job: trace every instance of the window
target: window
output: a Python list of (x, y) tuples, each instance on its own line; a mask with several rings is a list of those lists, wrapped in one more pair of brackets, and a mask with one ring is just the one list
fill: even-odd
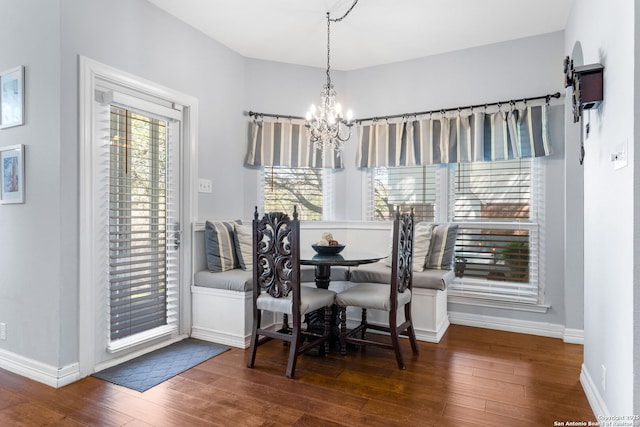
[(373, 203), (371, 210), (370, 218), (377, 220), (388, 220), (393, 218), (395, 207), (399, 206), (402, 211), (408, 211), (410, 207), (414, 208), (415, 217), (417, 221), (435, 221), (435, 213), (438, 188), (436, 184), (437, 169), (434, 165), (425, 167), (412, 167), (390, 168), (383, 167), (375, 168), (373, 174)]
[(489, 300), (515, 303), (536, 304), (540, 302), (538, 275), (539, 228), (537, 210), (542, 199), (541, 186), (537, 185), (537, 161), (528, 159), (510, 161), (481, 162), (419, 167), (372, 168), (372, 187), (370, 193), (369, 218), (375, 220), (388, 220), (392, 209), (399, 205), (403, 211), (414, 207), (417, 221), (451, 221), (459, 224), (459, 231), (456, 243), (455, 264), (456, 279), (449, 289), (450, 296), (476, 300)]
[(297, 208), (299, 220), (325, 220), (330, 219), (332, 209), (331, 204), (332, 191), (331, 180), (332, 174), (329, 169), (299, 167), (295, 168), (271, 166), (264, 168), (264, 182), (262, 186), (264, 205), (264, 212), (282, 211), (292, 215), (294, 204)]
[(537, 272), (538, 229), (536, 212), (532, 209), (535, 205), (533, 197), (535, 168), (531, 159), (510, 161), (457, 164), (451, 173), (449, 196), (454, 199), (449, 203), (450, 211), (448, 217), (460, 225), (456, 246), (455, 270), (457, 279), (450, 289), (452, 295), (499, 300), (520, 303), (537, 303), (539, 299)]
[(169, 196), (167, 188), (168, 132), (168, 122), (115, 106), (111, 106), (110, 162), (109, 175), (109, 225), (110, 339), (114, 341), (168, 324), (168, 302), (167, 293), (169, 285), (168, 273), (171, 263), (168, 248), (172, 236), (168, 236), (167, 201)]

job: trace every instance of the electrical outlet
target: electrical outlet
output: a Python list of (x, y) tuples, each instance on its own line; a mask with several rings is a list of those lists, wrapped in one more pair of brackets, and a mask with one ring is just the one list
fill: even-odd
[(0, 340), (6, 340), (6, 328), (6, 323), (0, 323)]
[(212, 193), (212, 181), (207, 179), (199, 179), (199, 184), (198, 191), (201, 193)]
[(601, 377), (602, 385), (603, 392), (606, 392), (606, 384), (607, 386), (606, 377), (606, 369), (605, 365), (601, 365), (602, 371)]

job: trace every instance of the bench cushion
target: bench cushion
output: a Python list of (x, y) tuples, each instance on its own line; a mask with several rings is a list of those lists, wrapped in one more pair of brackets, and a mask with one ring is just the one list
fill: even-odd
[[(426, 269), (423, 271), (413, 273), (413, 288), (420, 288), (440, 290), (445, 290), (455, 277), (454, 272), (450, 270)], [(351, 269), (350, 281), (357, 283), (390, 283), (391, 277), (391, 269), (382, 262), (364, 265)]]
[[(240, 268), (236, 269), (213, 273), (209, 271), (205, 270), (197, 272), (194, 277), (194, 285), (203, 287), (241, 292), (252, 291), (253, 274), (253, 270), (244, 270)], [(331, 270), (331, 280), (340, 281), (344, 281), (348, 280), (349, 269), (345, 267), (333, 267)], [(315, 282), (315, 267), (311, 266), (301, 266), (301, 282)]]
[(252, 291), (253, 271), (246, 271), (236, 267), (236, 269), (213, 273), (207, 270), (197, 272), (194, 277), (194, 285), (197, 286), (224, 290), (228, 290), (240, 292)]

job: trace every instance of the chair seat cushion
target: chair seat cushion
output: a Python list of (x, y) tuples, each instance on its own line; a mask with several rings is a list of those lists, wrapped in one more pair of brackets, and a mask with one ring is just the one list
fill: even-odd
[[(303, 315), (321, 308), (332, 305), (336, 294), (332, 291), (305, 286), (300, 286), (300, 314)], [(287, 314), (292, 315), (292, 294), (290, 293), (287, 297), (275, 298), (265, 293), (258, 296), (256, 301), (258, 309)]]
[[(413, 288), (420, 288), (440, 290), (444, 290), (451, 284), (455, 277), (455, 273), (450, 270), (426, 269), (423, 271), (413, 273), (413, 277), (412, 284)], [(350, 281), (357, 283), (379, 283), (386, 284), (390, 283), (391, 277), (391, 269), (381, 262), (360, 266), (351, 270)]]
[[(351, 306), (360, 307), (368, 309), (375, 309), (387, 311), (391, 311), (390, 285), (377, 283), (359, 283), (359, 284), (337, 294), (336, 299), (337, 304), (344, 307)], [(398, 307), (403, 306), (411, 300), (411, 292), (408, 288), (405, 292), (398, 294)]]

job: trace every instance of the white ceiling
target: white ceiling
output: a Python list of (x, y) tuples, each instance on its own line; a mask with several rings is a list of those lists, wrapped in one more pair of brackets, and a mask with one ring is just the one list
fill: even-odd
[[(350, 70), (426, 56), (562, 30), (564, 29), (574, 0), (361, 0), (343, 21), (331, 24), (331, 67), (340, 70)], [(326, 67), (326, 11), (330, 12), (332, 18), (340, 18), (349, 8), (354, 0), (148, 0), (245, 57), (320, 67)]]

